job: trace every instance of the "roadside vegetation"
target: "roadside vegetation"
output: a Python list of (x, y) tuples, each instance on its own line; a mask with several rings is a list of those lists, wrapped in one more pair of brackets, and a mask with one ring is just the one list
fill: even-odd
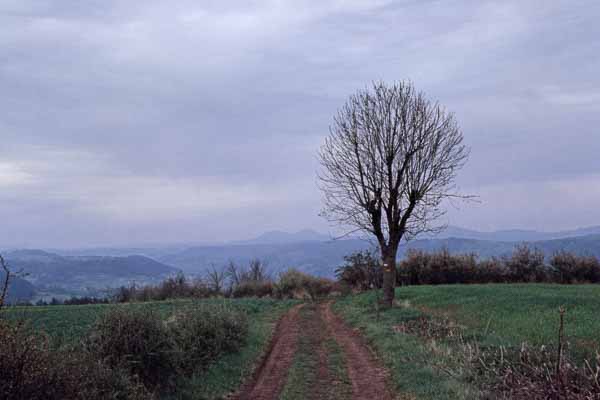
[(314, 300), (328, 295), (337, 288), (336, 283), (330, 279), (315, 277), (293, 268), (288, 269), (280, 273), (275, 277), (268, 272), (266, 264), (259, 260), (251, 260), (247, 266), (237, 265), (231, 261), (224, 269), (211, 268), (204, 279), (189, 280), (182, 274), (172, 277), (155, 286), (148, 285), (140, 286), (133, 285), (117, 289), (113, 295), (113, 300), (117, 303), (147, 301), (159, 301), (171, 299), (223, 297), (230, 298), (265, 297), (283, 299), (309, 299)]
[[(563, 251), (547, 256), (539, 250), (524, 244), (516, 247), (512, 254), (498, 258), (480, 259), (474, 254), (452, 254), (447, 249), (431, 252), (416, 250), (410, 250), (404, 259), (396, 265), (397, 286), (459, 284), (496, 283), (542, 283), (573, 284), (600, 283), (600, 260), (591, 256), (582, 256)], [(345, 258), (345, 264), (335, 270), (339, 281), (355, 290), (361, 291), (382, 287), (383, 276), (377, 255), (369, 251), (363, 251), (351, 255)]]
[(128, 304), (38, 307), (11, 307), (3, 312), (0, 333), (3, 345), (0, 349), (0, 371), (19, 371), (11, 376), (2, 375), (0, 391), (12, 399), (42, 399), (171, 398), (176, 399), (199, 398), (218, 398), (236, 389), (244, 377), (251, 373), (255, 360), (266, 347), (275, 322), (294, 302), (256, 299), (234, 300), (214, 300), (159, 302)]
[[(505, 285), (450, 285), (405, 287), (397, 289), (396, 306), (390, 309), (379, 307), (380, 290), (342, 298), (335, 303), (334, 310), (364, 334), (393, 376), (392, 382), (398, 392), (420, 399), (485, 399), (489, 398), (524, 399), (594, 399), (600, 394), (598, 360), (600, 321), (595, 316), (600, 305), (600, 287), (592, 285), (569, 286), (530, 284), (509, 284)], [(564, 309), (562, 330), (560, 308)]]
[(352, 253), (337, 270), (338, 282), (314, 277), (291, 268), (273, 278), (258, 260), (243, 268), (232, 264), (221, 270), (214, 269), (203, 280), (191, 280), (180, 274), (154, 286), (124, 286), (107, 299), (74, 299), (62, 305), (12, 306), (0, 310), (0, 370), (7, 371), (0, 380), (0, 393), (8, 393), (10, 399), (218, 399), (239, 389), (242, 383), (251, 379), (271, 340), (276, 322), (294, 305), (304, 301), (293, 324), (299, 333), (277, 388), (283, 400), (302, 398), (309, 391), (314, 398), (348, 399), (363, 366), (348, 358), (354, 350), (342, 344), (329, 307), (362, 333), (391, 375), (389, 382), (397, 393), (416, 399), (596, 399), (600, 393), (598, 356), (600, 323), (595, 314), (600, 305), (600, 286), (584, 283), (595, 282), (600, 266), (596, 259), (562, 252), (546, 258), (537, 250), (522, 246), (506, 257), (480, 261), (473, 255), (453, 255), (444, 250), (434, 253), (412, 252), (397, 265), (398, 288), (392, 308), (381, 305), (383, 277), (377, 254), (369, 252)]

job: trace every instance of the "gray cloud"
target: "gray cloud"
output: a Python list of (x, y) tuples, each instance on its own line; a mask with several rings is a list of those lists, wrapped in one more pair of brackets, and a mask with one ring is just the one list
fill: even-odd
[(353, 1), (327, 0), (232, 2), (204, 1), (53, 1), (3, 0), (0, 4), (0, 137), (0, 196), (3, 227), (0, 242), (3, 246), (59, 246), (154, 241), (220, 240), (244, 238), (266, 229), (328, 228), (318, 216), (321, 198), (315, 186), (316, 153), (334, 113), (348, 95), (374, 80), (408, 79), (456, 113), (473, 153), (458, 182), (464, 191), (481, 195), (482, 204), (450, 208), (449, 223), (487, 229), (513, 227), (555, 229), (599, 223), (599, 171), (600, 51), (600, 4), (594, 1)]

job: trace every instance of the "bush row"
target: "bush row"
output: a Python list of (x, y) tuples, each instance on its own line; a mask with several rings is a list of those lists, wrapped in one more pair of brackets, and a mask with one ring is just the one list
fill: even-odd
[(336, 283), (329, 279), (317, 277), (301, 272), (295, 269), (290, 269), (280, 274), (279, 279), (274, 282), (270, 280), (258, 281), (251, 280), (242, 282), (232, 288), (231, 295), (236, 298), (245, 297), (272, 297), (281, 299), (306, 298), (314, 300), (329, 295), (332, 291), (336, 290)]
[[(95, 297), (87, 296), (77, 297), (73, 296), (73, 297), (62, 300), (53, 297), (48, 301), (41, 299), (34, 303), (34, 305), (39, 306), (65, 305), (77, 305), (100, 304), (110, 304), (110, 299), (106, 297)], [(30, 303), (26, 303), (23, 305), (31, 305)]]
[[(584, 283), (600, 283), (600, 263), (596, 257), (582, 256), (563, 251), (556, 253), (547, 259), (540, 250), (521, 245), (516, 247), (511, 255), (480, 260), (475, 254), (452, 254), (446, 249), (430, 253), (419, 250), (409, 250), (406, 256), (397, 266), (397, 284), (402, 285), (495, 283), (525, 283), (529, 282), (571, 284)], [(382, 274), (378, 257), (372, 252), (359, 252), (345, 258), (346, 263), (336, 271), (339, 281), (357, 290), (366, 290), (370, 288), (380, 288), (382, 283)]]
[(407, 256), (398, 266), (398, 284), (410, 285), (431, 284), (482, 283), (526, 283), (530, 282), (570, 284), (579, 283), (600, 283), (600, 263), (595, 257), (581, 256), (566, 252), (557, 252), (546, 261), (544, 254), (539, 250), (523, 245), (516, 247), (510, 256), (480, 260), (474, 254), (452, 255), (447, 249), (432, 253), (426, 253), (422, 251), (410, 251)]
[(139, 285), (133, 284), (129, 286), (123, 286), (114, 291), (111, 297), (114, 302), (120, 303), (136, 301), (140, 302), (149, 301), (160, 301), (169, 299), (188, 298), (206, 298), (218, 294), (218, 292), (209, 287), (207, 283), (199, 279), (191, 281), (181, 273), (166, 279), (158, 285)]
[(314, 299), (325, 296), (336, 289), (336, 283), (329, 279), (312, 276), (294, 269), (289, 269), (279, 275), (278, 279), (272, 279), (270, 275), (266, 273), (264, 264), (257, 261), (252, 261), (247, 269), (230, 263), (226, 270), (222, 271), (212, 270), (206, 280), (196, 280), (191, 282), (182, 275), (170, 278), (158, 285), (136, 286), (122, 287), (116, 290), (113, 296), (113, 301), (122, 303), (135, 301), (137, 302), (162, 300), (180, 298), (203, 298), (215, 296), (220, 296), (236, 298), (250, 297), (297, 298), (307, 298)]
[(22, 322), (17, 323), (0, 320), (0, 398), (18, 400), (95, 399), (156, 399), (160, 393), (172, 391), (175, 387), (177, 377), (191, 375), (206, 368), (224, 353), (238, 351), (244, 342), (248, 331), (247, 319), (242, 313), (223, 307), (205, 307), (178, 311), (165, 321), (154, 312), (141, 309), (115, 308), (99, 319), (81, 345), (74, 348), (51, 349), (47, 336), (35, 332)]

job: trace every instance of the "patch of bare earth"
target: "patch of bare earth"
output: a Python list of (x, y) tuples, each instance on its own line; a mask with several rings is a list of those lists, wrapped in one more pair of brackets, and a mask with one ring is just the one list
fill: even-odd
[(238, 395), (233, 398), (237, 400), (275, 400), (279, 398), (288, 378), (288, 371), (294, 362), (295, 354), (299, 349), (299, 344), (304, 343), (304, 351), (314, 355), (316, 371), (310, 379), (305, 398), (318, 400), (347, 399), (350, 389), (345, 394), (340, 390), (342, 384), (329, 365), (330, 354), (325, 342), (333, 339), (342, 351), (348, 377), (352, 385), (352, 400), (393, 400), (387, 385), (388, 372), (380, 366), (375, 356), (364, 342), (360, 334), (345, 324), (342, 319), (333, 313), (329, 303), (322, 303), (316, 307), (309, 305), (306, 313), (300, 313), (301, 305), (295, 307), (278, 323), (269, 351), (252, 379), (244, 385)]
[(329, 302), (323, 308), (323, 317), (335, 339), (345, 354), (348, 373), (350, 379), (352, 383), (352, 400), (391, 400), (394, 398), (388, 388), (387, 381), (389, 375), (385, 369), (380, 366), (374, 355), (370, 350), (359, 333), (345, 324), (340, 317), (336, 316), (332, 311)]
[(299, 311), (303, 305), (298, 305), (291, 309), (280, 321), (277, 326), (268, 352), (262, 363), (256, 371), (254, 377), (243, 386), (239, 394), (233, 397), (238, 400), (276, 400), (286, 382), (289, 369), (293, 361), (297, 346), (299, 331)]

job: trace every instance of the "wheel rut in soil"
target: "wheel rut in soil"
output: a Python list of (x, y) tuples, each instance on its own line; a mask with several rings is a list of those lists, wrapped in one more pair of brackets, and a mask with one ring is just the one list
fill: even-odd
[[(238, 395), (233, 398), (237, 400), (278, 400), (288, 380), (288, 372), (293, 366), (299, 342), (309, 343), (310, 349), (316, 359), (316, 369), (310, 382), (306, 382), (306, 392), (302, 394), (302, 399), (327, 400), (333, 399), (338, 400), (392, 400), (393, 396), (389, 390), (387, 382), (389, 374), (380, 364), (358, 331), (351, 328), (331, 310), (331, 302), (315, 305), (306, 305), (306, 307), (314, 307), (314, 311), (301, 313), (302, 305), (295, 306), (278, 323), (268, 352), (251, 380), (244, 385)], [(341, 351), (346, 373), (352, 389), (340, 390), (339, 373), (331, 370), (330, 355), (326, 343), (333, 340)]]
[(293, 361), (296, 349), (299, 332), (299, 315), (300, 309), (305, 305), (301, 304), (292, 308), (278, 323), (267, 355), (257, 370), (252, 380), (242, 387), (241, 392), (233, 398), (240, 400), (273, 400), (277, 399), (287, 379), (287, 373)]

